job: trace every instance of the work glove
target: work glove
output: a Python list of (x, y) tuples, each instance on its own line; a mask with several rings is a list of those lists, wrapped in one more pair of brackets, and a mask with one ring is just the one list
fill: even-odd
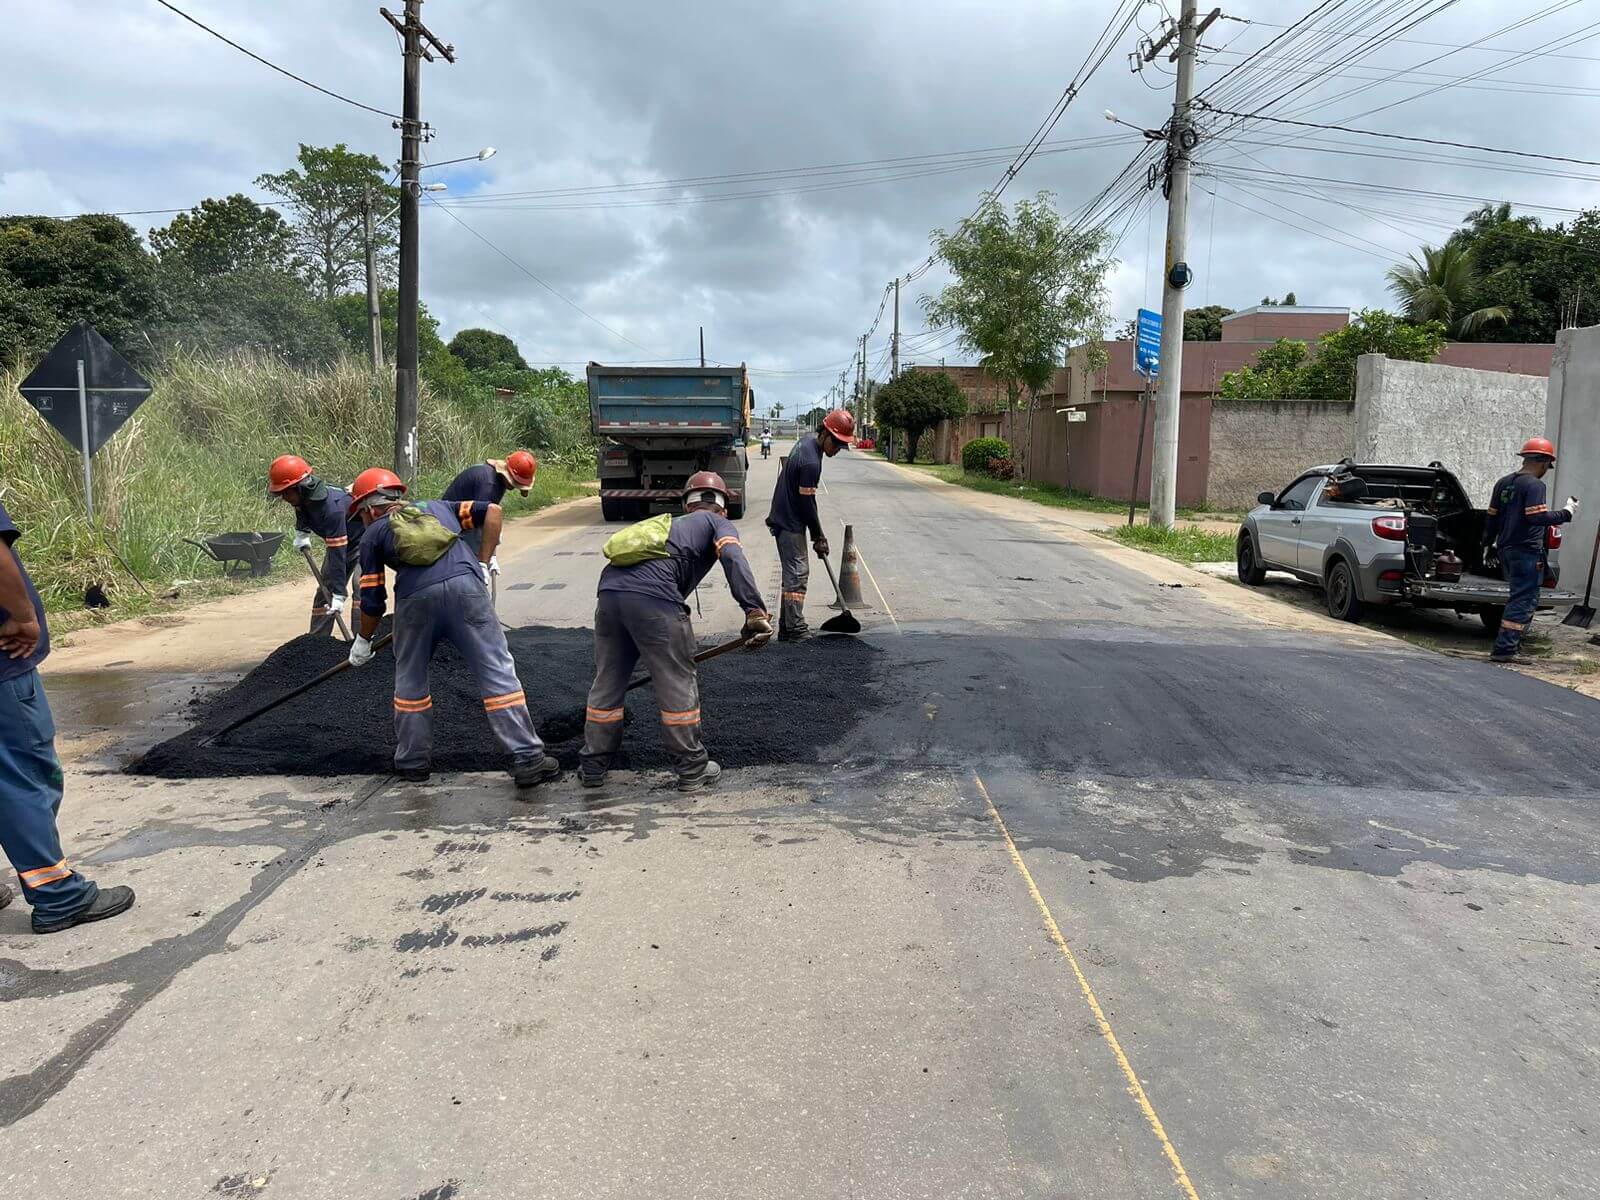
[(754, 611), (749, 613), (741, 632), (742, 637), (746, 639), (745, 649), (754, 650), (763, 646), (773, 637), (774, 631), (769, 617), (764, 612)]
[(334, 612), (342, 612), (346, 602), (345, 595), (335, 594), (329, 597), (328, 604), (328, 608)]
[(370, 661), (374, 654), (370, 639), (364, 636), (357, 635), (351, 643), (348, 661), (351, 667), (359, 667)]
[(303, 530), (296, 530), (294, 535), (293, 544), (296, 551), (309, 550), (311, 546), (311, 537), (309, 533)]
[(501, 571), (496, 553), (488, 561), (488, 570), (491, 575), (499, 575)]
[(491, 569), (489, 563), (481, 561), (479, 563), (481, 572), (483, 585), (487, 591), (491, 588)]
[(825, 535), (816, 537), (813, 541), (813, 548), (818, 558), (827, 558), (829, 553), (829, 545)]
[(1575, 497), (1569, 496), (1564, 505), (1565, 510), (1571, 518), (1575, 518), (1579, 509), (1579, 500)]

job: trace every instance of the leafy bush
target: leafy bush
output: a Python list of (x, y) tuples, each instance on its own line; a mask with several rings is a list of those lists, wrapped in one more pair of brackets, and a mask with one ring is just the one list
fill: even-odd
[(1008, 458), (997, 457), (989, 459), (986, 468), (988, 473), (993, 479), (1008, 480), (1015, 476), (1016, 468), (1014, 460)]
[(991, 459), (1011, 459), (1011, 449), (1005, 440), (997, 437), (980, 437), (967, 442), (962, 448), (962, 464), (965, 470), (975, 472), (985, 472)]

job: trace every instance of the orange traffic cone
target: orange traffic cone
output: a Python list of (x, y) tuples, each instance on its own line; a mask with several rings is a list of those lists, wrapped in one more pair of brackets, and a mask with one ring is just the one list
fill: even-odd
[(846, 525), (840, 563), (840, 592), (845, 606), (864, 606), (864, 600), (861, 584), (860, 561), (855, 546), (852, 525)]

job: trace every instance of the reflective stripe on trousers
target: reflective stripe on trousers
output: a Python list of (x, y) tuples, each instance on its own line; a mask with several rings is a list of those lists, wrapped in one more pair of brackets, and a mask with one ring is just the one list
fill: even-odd
[(424, 588), (397, 602), (394, 623), (396, 768), (418, 768), (430, 765), (432, 721), (428, 666), (439, 641), (449, 641), (460, 652), (477, 680), (491, 729), (516, 763), (537, 762), (544, 756), (544, 747), (533, 726), (519, 679), (502, 630), (479, 575), (459, 575)]
[(588, 696), (582, 760), (591, 767), (608, 768), (622, 744), (624, 700), (628, 682), (641, 659), (649, 674), (660, 710), (661, 740), (680, 775), (693, 775), (703, 771), (708, 755), (699, 737), (700, 715), (693, 628), (686, 610), (663, 599), (605, 590), (598, 595), (594, 629), (596, 674)]
[(809, 575), (808, 542), (806, 532), (781, 531), (775, 534), (782, 574), (779, 633), (801, 634), (808, 629), (803, 611)]
[(1512, 655), (1517, 651), (1537, 605), (1542, 573), (1542, 555), (1532, 550), (1506, 548), (1500, 555), (1502, 571), (1510, 589), (1510, 595), (1492, 653), (1501, 656)]

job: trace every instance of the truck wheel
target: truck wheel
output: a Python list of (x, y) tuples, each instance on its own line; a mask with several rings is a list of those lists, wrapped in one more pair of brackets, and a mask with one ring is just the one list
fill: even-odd
[(1498, 634), (1503, 616), (1504, 610), (1503, 606), (1494, 606), (1478, 609), (1478, 615), (1487, 633), (1494, 635)]
[(741, 520), (745, 511), (745, 505), (742, 499), (737, 501), (730, 500), (728, 508), (728, 516), (730, 520)]
[(1240, 582), (1247, 585), (1256, 586), (1265, 582), (1266, 571), (1257, 554), (1253, 536), (1248, 530), (1242, 530), (1238, 538), (1236, 559), (1237, 575)]
[(615, 498), (601, 497), (601, 507), (603, 519), (608, 522), (619, 522), (627, 519), (628, 502)]
[(1361, 621), (1364, 611), (1364, 606), (1359, 596), (1353, 571), (1343, 558), (1333, 560), (1330, 565), (1325, 583), (1325, 600), (1328, 613), (1335, 619), (1354, 623)]

